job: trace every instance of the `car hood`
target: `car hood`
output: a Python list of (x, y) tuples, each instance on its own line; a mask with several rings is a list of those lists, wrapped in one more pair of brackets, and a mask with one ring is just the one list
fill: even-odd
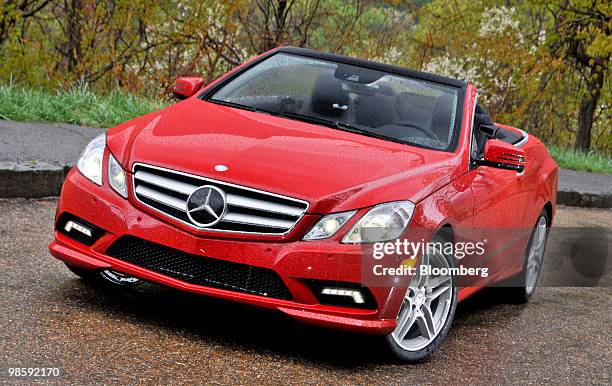
[[(164, 109), (124, 123), (108, 131), (107, 136), (108, 147), (126, 170), (132, 170), (134, 163), (144, 163), (186, 172), (306, 200), (310, 202), (310, 213), (321, 213), (362, 208), (382, 202), (401, 200), (419, 201), (459, 175), (459, 157), (452, 153), (428, 150), (284, 118), (219, 105), (191, 98)], [(229, 167), (225, 172), (217, 172), (214, 167), (220, 163)]]

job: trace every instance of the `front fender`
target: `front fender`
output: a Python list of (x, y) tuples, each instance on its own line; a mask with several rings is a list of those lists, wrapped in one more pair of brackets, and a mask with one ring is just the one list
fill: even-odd
[(446, 225), (449, 225), (455, 229), (460, 228), (467, 228), (471, 227), (472, 223), (474, 200), (472, 192), (470, 188), (473, 174), (466, 173), (433, 193), (424, 199), (416, 205), (413, 221), (417, 224), (435, 234), (441, 228)]

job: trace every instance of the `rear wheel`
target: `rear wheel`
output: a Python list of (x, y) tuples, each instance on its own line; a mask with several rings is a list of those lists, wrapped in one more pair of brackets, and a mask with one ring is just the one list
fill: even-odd
[(507, 288), (503, 288), (506, 300), (513, 303), (526, 303), (534, 293), (537, 285), (541, 270), (548, 233), (549, 221), (546, 210), (543, 210), (539, 217), (533, 230), (532, 231), (526, 252), (522, 271), (515, 277), (510, 280)]
[[(438, 347), (447, 334), (453, 321), (457, 302), (457, 292), (456, 279), (451, 273), (438, 275), (415, 275), (407, 291), (397, 317), (397, 325), (395, 330), (389, 335), (385, 337), (387, 344), (395, 355), (404, 361), (415, 362), (423, 360), (434, 350)], [(430, 266), (434, 268), (450, 268), (455, 267), (454, 258), (437, 252), (424, 255), (421, 262), (421, 266)]]

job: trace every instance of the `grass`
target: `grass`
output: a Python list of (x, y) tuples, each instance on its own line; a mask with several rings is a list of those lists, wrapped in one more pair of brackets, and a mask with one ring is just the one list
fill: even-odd
[[(0, 119), (30, 122), (42, 122), (65, 123), (104, 128), (111, 127), (130, 119), (165, 107), (168, 103), (164, 101), (148, 99), (121, 92), (116, 92), (103, 96), (95, 94), (86, 86), (79, 86), (53, 93), (46, 91), (19, 88), (13, 84), (0, 84)], [(593, 152), (583, 153), (552, 146), (547, 147), (551, 154), (561, 168), (612, 174), (612, 158)]]
[(92, 127), (108, 128), (130, 119), (165, 107), (167, 103), (163, 101), (147, 99), (120, 92), (115, 92), (104, 96), (95, 94), (86, 86), (79, 86), (64, 90), (53, 92), (20, 88), (12, 84), (0, 84), (0, 119), (30, 122), (43, 122), (66, 123)]
[(592, 172), (612, 174), (612, 158), (606, 156), (595, 152), (583, 152), (564, 149), (553, 146), (549, 146), (548, 149), (551, 155), (556, 161), (560, 168)]

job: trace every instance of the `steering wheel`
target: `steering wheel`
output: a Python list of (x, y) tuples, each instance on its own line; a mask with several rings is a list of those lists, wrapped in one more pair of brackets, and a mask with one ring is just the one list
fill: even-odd
[(432, 130), (429, 128), (425, 128), (406, 121), (398, 121), (400, 122), (395, 122), (392, 124), (404, 127), (410, 127), (416, 129), (421, 132), (425, 134), (429, 137), (437, 140), (440, 141), (440, 139), (436, 133)]

